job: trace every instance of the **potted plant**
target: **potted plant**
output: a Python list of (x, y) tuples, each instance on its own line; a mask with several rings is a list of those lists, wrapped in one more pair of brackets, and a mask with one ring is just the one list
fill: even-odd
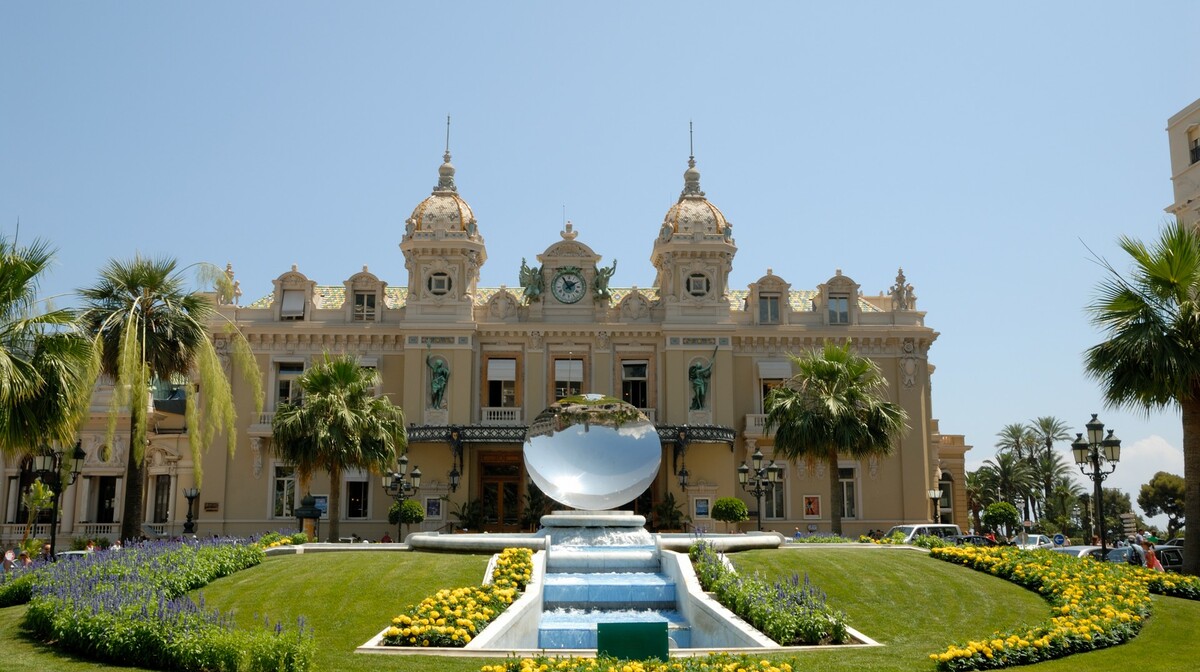
[[(458, 521), (457, 527), (459, 531), (481, 531), (485, 521), (482, 499), (474, 498), (460, 503), (457, 507), (451, 506), (449, 510), (450, 515), (455, 517)], [(448, 503), (450, 500), (445, 498)]]
[(662, 501), (653, 508), (657, 519), (657, 529), (661, 532), (678, 532), (683, 531), (683, 526), (690, 519), (683, 511), (682, 504), (677, 501), (672, 493), (668, 492)]
[(736, 523), (747, 520), (749, 516), (747, 506), (741, 499), (734, 497), (723, 497), (716, 500), (712, 508), (711, 515), (713, 519), (727, 523), (727, 532), (730, 524)]

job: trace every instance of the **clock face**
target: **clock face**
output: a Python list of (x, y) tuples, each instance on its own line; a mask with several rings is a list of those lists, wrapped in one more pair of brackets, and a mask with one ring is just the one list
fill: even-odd
[(557, 274), (553, 280), (551, 290), (556, 299), (562, 303), (571, 304), (578, 302), (586, 294), (586, 283), (580, 274), (572, 271), (564, 271)]

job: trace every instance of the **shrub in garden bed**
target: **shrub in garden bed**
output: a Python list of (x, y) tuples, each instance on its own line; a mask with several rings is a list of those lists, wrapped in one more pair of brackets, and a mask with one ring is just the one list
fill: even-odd
[(992, 548), (966, 546), (931, 549), (931, 556), (995, 575), (1035, 591), (1044, 596), (1051, 605), (1051, 619), (1010, 633), (999, 633), (960, 645), (952, 645), (944, 652), (930, 655), (941, 671), (988, 669), (1026, 664), (1119, 644), (1137, 635), (1151, 608), (1149, 583), (1154, 579), (1125, 565), (1073, 558), (1061, 554), (1004, 547)]
[(827, 606), (824, 593), (810, 583), (806, 575), (802, 581), (796, 573), (788, 580), (769, 583), (758, 576), (748, 577), (729, 571), (710, 544), (700, 542), (691, 546), (690, 555), (702, 588), (713, 593), (718, 601), (777, 643), (784, 646), (843, 643), (849, 640), (844, 614)]
[(464, 587), (440, 590), (417, 605), (411, 605), (401, 614), (392, 619), (390, 627), (385, 631), (382, 643), (387, 646), (462, 647), (472, 640), (487, 625), (507, 609), (530, 580), (532, 571), (532, 550), (509, 548), (501, 552), (488, 584), (476, 587)]
[(218, 578), (261, 563), (265, 555), (258, 545), (208, 541), (202, 542), (156, 542), (107, 551), (44, 566), (38, 573), (23, 624), (35, 637), (96, 660), (158, 669), (187, 670), (303, 671), (309, 668), (314, 646), (303, 625), (288, 632), (278, 625), (274, 629), (254, 632), (234, 629), (232, 619), (191, 600), (185, 593)]
[(281, 532), (269, 532), (258, 539), (256, 543), (261, 547), (265, 549), (291, 545), (299, 545), (308, 543), (309, 539), (304, 532), (298, 532), (285, 531)]
[(789, 543), (826, 544), (834, 544), (853, 543), (857, 540), (837, 535), (827, 534), (816, 534), (814, 533), (797, 537), (793, 537), (788, 540)]

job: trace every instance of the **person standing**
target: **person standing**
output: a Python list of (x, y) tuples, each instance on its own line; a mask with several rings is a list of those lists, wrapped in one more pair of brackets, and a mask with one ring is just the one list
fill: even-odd
[(1150, 541), (1147, 540), (1142, 542), (1142, 547), (1145, 558), (1145, 566), (1151, 570), (1161, 572), (1165, 571)]

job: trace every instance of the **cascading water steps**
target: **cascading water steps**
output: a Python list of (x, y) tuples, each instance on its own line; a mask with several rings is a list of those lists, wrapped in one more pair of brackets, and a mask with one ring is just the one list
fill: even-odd
[[(597, 645), (597, 627), (598, 623), (667, 622), (668, 637), (674, 648), (690, 646), (690, 626), (677, 610), (677, 595), (675, 582), (661, 571), (661, 562), (658, 551), (650, 545), (607, 545), (604, 533), (585, 541), (601, 543), (596, 546), (554, 546), (550, 554), (543, 585), (543, 610), (539, 620), (538, 647), (545, 649), (594, 649)], [(624, 537), (628, 531), (619, 531)]]

